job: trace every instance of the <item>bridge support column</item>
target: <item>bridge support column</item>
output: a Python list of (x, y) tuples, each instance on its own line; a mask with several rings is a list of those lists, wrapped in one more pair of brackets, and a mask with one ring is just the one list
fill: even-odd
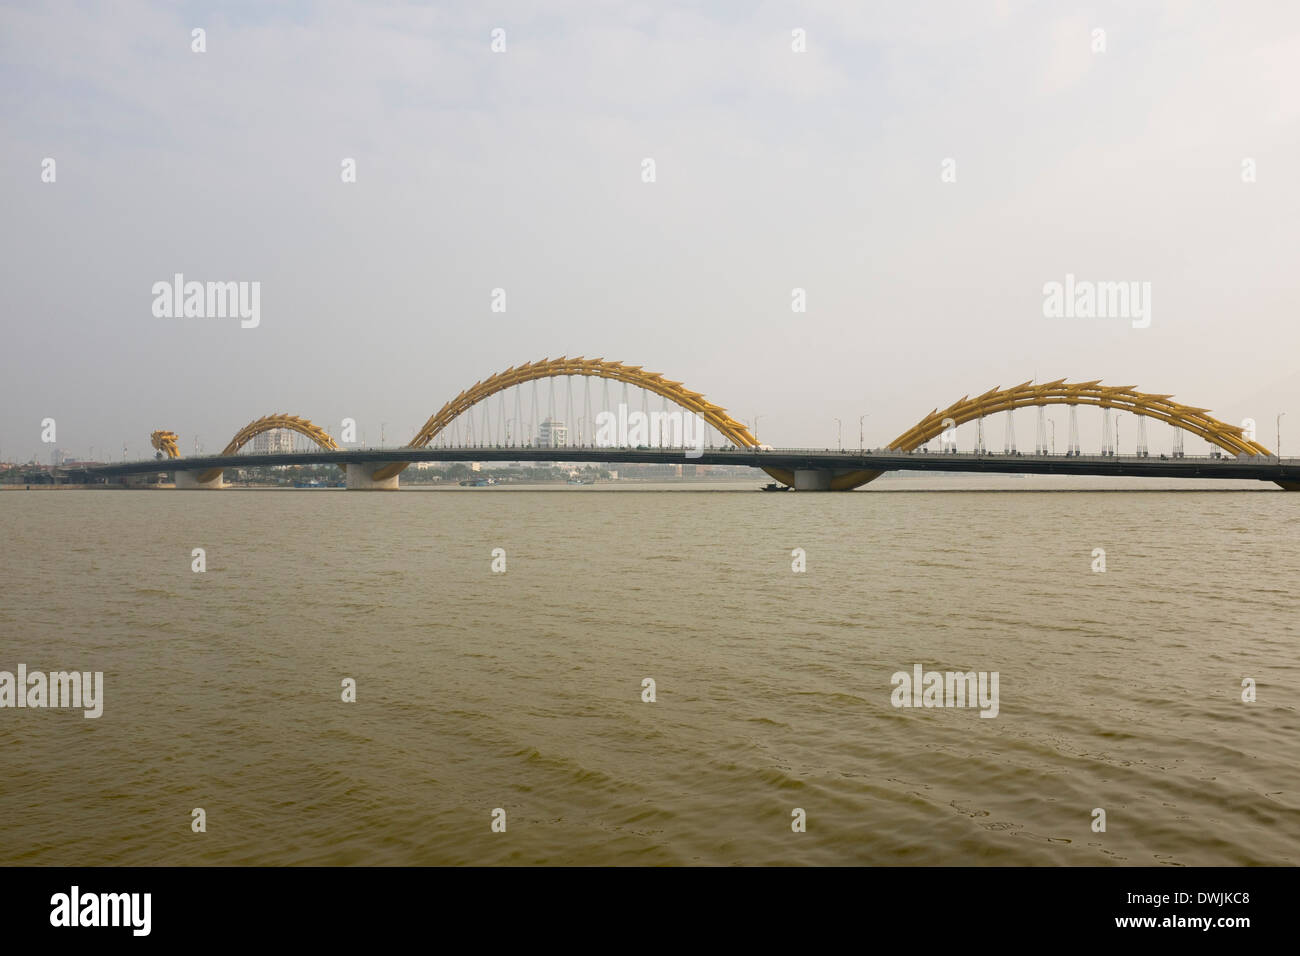
[(223, 476), (220, 472), (212, 479), (205, 481), (201, 481), (198, 472), (177, 470), (175, 474), (175, 488), (188, 490), (201, 489), (206, 490), (210, 489), (214, 490), (225, 488)]
[(386, 465), (351, 463), (346, 465), (346, 490), (390, 491), (399, 489), (399, 474), (394, 474), (390, 477), (382, 479), (374, 479), (373, 473)]
[(796, 469), (794, 473), (794, 487), (796, 491), (831, 491), (832, 474), (831, 470), (811, 469)]

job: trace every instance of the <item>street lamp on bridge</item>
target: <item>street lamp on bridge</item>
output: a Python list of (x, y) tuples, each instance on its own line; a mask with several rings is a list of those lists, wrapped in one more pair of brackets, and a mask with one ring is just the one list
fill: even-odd
[(859, 422), (860, 424), (860, 444), (859, 451), (861, 455), (864, 450), (864, 423), (865, 417), (869, 417), (869, 413), (860, 416)]
[(1275, 445), (1277, 458), (1280, 464), (1281, 457), (1280, 450), (1280, 419), (1287, 413), (1283, 412), (1278, 414), (1276, 421), (1276, 440)]

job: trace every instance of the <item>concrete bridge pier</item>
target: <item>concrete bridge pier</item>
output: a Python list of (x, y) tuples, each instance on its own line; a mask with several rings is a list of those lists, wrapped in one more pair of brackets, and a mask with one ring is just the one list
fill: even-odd
[(769, 472), (783, 482), (789, 483), (793, 477), (793, 488), (797, 491), (850, 491), (873, 480), (881, 475), (882, 471), (866, 469), (846, 469), (842, 468), (824, 469), (809, 468), (811, 469), (795, 469), (792, 476), (788, 471), (782, 475)]
[(217, 490), (225, 487), (223, 474), (219, 473), (212, 479), (205, 481), (200, 481), (200, 474), (193, 471), (176, 470), (175, 475), (175, 488), (189, 490)]
[(820, 469), (796, 469), (794, 473), (794, 490), (799, 491), (831, 491), (832, 470)]
[(377, 479), (373, 476), (375, 472), (388, 466), (384, 464), (377, 465), (368, 463), (347, 463), (346, 468), (346, 490), (391, 491), (399, 490), (399, 474), (394, 474), (387, 478)]

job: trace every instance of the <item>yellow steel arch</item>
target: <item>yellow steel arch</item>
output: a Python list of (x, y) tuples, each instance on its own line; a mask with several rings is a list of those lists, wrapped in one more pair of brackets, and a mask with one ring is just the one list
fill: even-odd
[[(426, 422), (407, 447), (424, 447), (457, 417), (476, 404), (509, 387), (534, 380), (568, 375), (604, 378), (637, 386), (660, 395), (689, 411), (696, 413), (728, 439), (740, 447), (758, 446), (759, 442), (743, 424), (730, 417), (723, 408), (705, 399), (703, 395), (685, 388), (682, 383), (665, 378), (661, 373), (645, 372), (642, 367), (596, 359), (562, 357), (558, 359), (524, 363), (480, 381), (448, 402)], [(393, 463), (376, 470), (373, 475), (374, 480), (383, 480), (401, 472), (410, 463)]]
[[(1266, 447), (1246, 437), (1242, 428), (1215, 419), (1206, 409), (1173, 402), (1170, 395), (1137, 392), (1132, 386), (1102, 386), (1100, 380), (1071, 383), (1064, 379), (1041, 384), (1026, 382), (1008, 389), (992, 389), (974, 398), (966, 396), (942, 410), (934, 410), (888, 445), (891, 450), (911, 451), (940, 435), (946, 428), (1009, 409), (1057, 404), (1098, 406), (1115, 408), (1167, 422), (1202, 438), (1235, 455), (1272, 455)], [(869, 481), (881, 473), (863, 471), (840, 477), (832, 488), (852, 488)]]
[(1172, 401), (1170, 395), (1137, 392), (1132, 386), (1102, 386), (1100, 380), (1072, 383), (1060, 379), (1037, 385), (1029, 381), (1005, 390), (993, 389), (975, 398), (964, 397), (943, 410), (934, 410), (911, 429), (896, 438), (890, 445), (891, 449), (910, 451), (939, 435), (950, 424), (959, 425), (974, 419), (1014, 408), (1055, 404), (1084, 405), (1116, 408), (1169, 423), (1205, 439), (1234, 455), (1272, 455), (1271, 451), (1245, 436), (1242, 428), (1226, 424), (1210, 415), (1207, 409), (1185, 405)]
[(168, 458), (179, 458), (178, 437), (174, 432), (166, 430), (157, 430), (151, 433), (151, 444), (156, 450), (164, 452)]
[[(232, 455), (259, 434), (276, 429), (287, 429), (301, 434), (315, 442), (319, 447), (339, 451), (339, 447), (329, 434), (308, 420), (300, 417), (282, 414), (275, 414), (260, 418), (248, 424), (235, 435), (221, 453), (222, 456)], [(222, 473), (223, 468), (213, 468), (199, 474), (198, 481), (205, 482), (215, 479)]]

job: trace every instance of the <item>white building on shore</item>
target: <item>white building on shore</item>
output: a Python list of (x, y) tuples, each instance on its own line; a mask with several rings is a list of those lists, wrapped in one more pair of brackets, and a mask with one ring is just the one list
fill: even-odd
[(567, 445), (567, 428), (565, 423), (548, 418), (540, 424), (537, 439), (537, 446), (543, 448), (555, 448)]
[(260, 454), (293, 453), (293, 433), (287, 429), (273, 429), (255, 436), (252, 445), (252, 452)]

